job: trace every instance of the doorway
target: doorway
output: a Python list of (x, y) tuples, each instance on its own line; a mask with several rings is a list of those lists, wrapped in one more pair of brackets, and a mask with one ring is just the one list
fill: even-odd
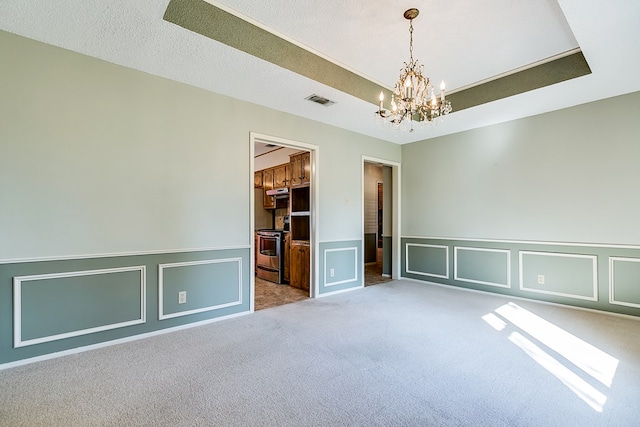
[(390, 281), (397, 277), (399, 257), (399, 227), (398, 223), (399, 215), (399, 164), (363, 156), (363, 172), (362, 177), (363, 199), (363, 218), (364, 272), (364, 286), (369, 286)]
[[(251, 283), (251, 312), (289, 303), (316, 296), (316, 255), (317, 229), (316, 224), (318, 200), (316, 191), (318, 148), (312, 145), (271, 136), (251, 133), (250, 141), (251, 163), (251, 172), (255, 187), (251, 193), (251, 228), (253, 253)], [(270, 252), (279, 253), (279, 262), (274, 263), (275, 257), (271, 257), (270, 264), (264, 262), (265, 256), (261, 256), (261, 240), (266, 235), (277, 236), (278, 247)]]

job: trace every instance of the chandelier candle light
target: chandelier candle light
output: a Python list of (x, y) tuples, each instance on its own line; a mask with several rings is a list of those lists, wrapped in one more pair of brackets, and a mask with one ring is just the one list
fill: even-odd
[(384, 92), (379, 93), (379, 109), (375, 114), (376, 120), (383, 124), (387, 124), (396, 129), (408, 127), (411, 133), (413, 129), (413, 120), (421, 123), (428, 122), (433, 122), (452, 111), (451, 103), (445, 99), (445, 82), (441, 81), (439, 98), (437, 97), (429, 78), (423, 76), (423, 65), (413, 58), (413, 30), (412, 21), (419, 15), (419, 10), (414, 7), (404, 12), (404, 18), (410, 21), (409, 31), (410, 35), (410, 62), (405, 62), (400, 74), (399, 80), (396, 82), (391, 101), (391, 110), (385, 110), (384, 105)]

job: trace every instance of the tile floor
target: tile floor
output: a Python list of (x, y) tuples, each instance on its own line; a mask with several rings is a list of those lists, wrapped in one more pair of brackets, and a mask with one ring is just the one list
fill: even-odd
[(382, 265), (381, 261), (376, 263), (371, 263), (365, 264), (365, 275), (364, 273), (365, 286), (369, 286), (387, 282), (393, 280), (389, 277), (382, 276)]
[(285, 284), (278, 284), (255, 277), (255, 292), (254, 309), (255, 311), (295, 302), (309, 298), (308, 292)]

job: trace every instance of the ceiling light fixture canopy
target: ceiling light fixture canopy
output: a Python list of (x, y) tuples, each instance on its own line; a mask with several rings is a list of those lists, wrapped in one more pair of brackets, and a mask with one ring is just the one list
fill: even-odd
[(439, 97), (437, 96), (429, 78), (423, 76), (423, 65), (413, 58), (413, 28), (412, 21), (419, 15), (419, 10), (413, 7), (404, 12), (404, 18), (410, 21), (409, 29), (410, 37), (410, 62), (405, 62), (400, 74), (399, 80), (396, 82), (391, 101), (391, 110), (385, 110), (384, 105), (384, 93), (380, 92), (379, 103), (379, 110), (375, 112), (376, 120), (382, 124), (386, 124), (396, 129), (407, 128), (411, 133), (413, 129), (413, 120), (422, 123), (440, 120), (452, 111), (451, 103), (445, 99), (445, 82), (441, 81)]

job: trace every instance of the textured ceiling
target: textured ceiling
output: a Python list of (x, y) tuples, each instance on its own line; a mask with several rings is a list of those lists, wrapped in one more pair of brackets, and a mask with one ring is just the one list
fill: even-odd
[[(365, 2), (353, 0), (297, 1), (206, 0), (211, 4), (337, 65), (387, 89), (393, 86), (402, 65), (408, 58), (408, 23), (401, 14), (410, 7), (420, 8), (420, 16), (414, 20), (414, 57), (424, 64), (426, 74), (436, 82), (444, 79), (450, 92), (477, 86), (482, 82), (580, 48), (591, 70), (590, 74), (454, 112), (434, 128), (401, 134), (376, 127), (372, 117), (378, 93), (372, 93), (369, 102), (358, 97), (244, 52), (163, 19), (170, 0), (87, 0), (45, 1), (3, 0), (0, 4), (0, 29), (201, 88), (397, 143), (406, 143), (474, 128), (640, 90), (640, 80), (634, 75), (640, 67), (640, 3), (636, 0), (488, 0), (392, 1), (372, 0)], [(303, 100), (312, 93), (337, 101), (332, 107), (325, 107)], [(244, 32), (237, 30), (238, 43), (243, 43)]]

